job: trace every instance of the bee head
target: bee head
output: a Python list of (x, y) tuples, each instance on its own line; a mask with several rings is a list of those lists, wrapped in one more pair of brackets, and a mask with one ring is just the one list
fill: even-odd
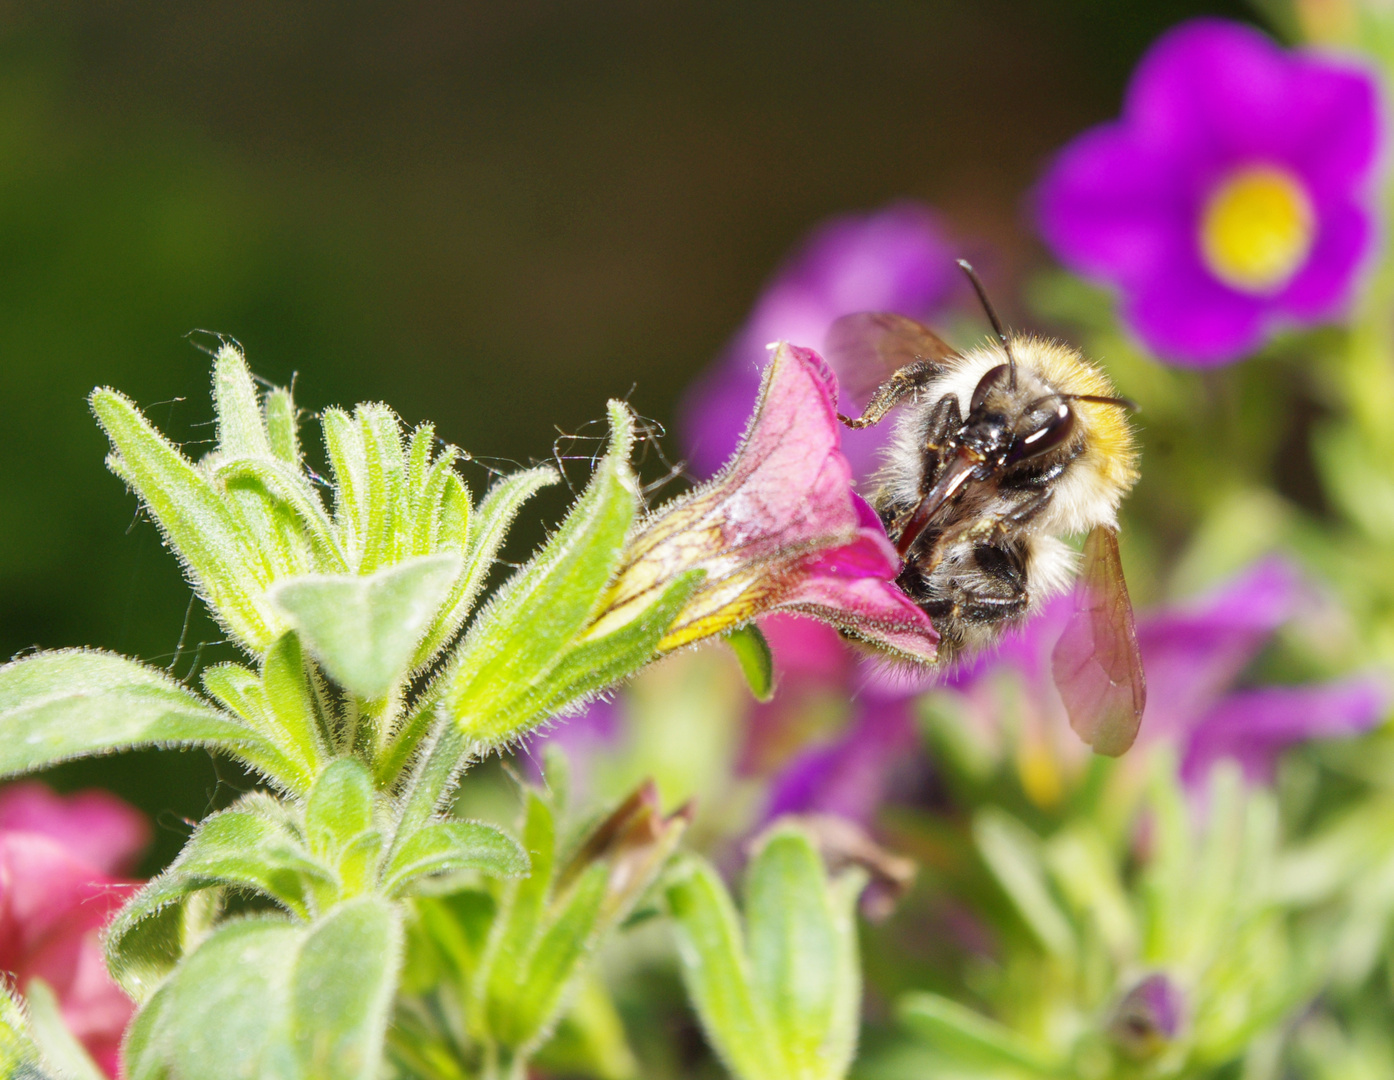
[(1014, 372), (1011, 364), (1000, 364), (988, 370), (979, 381), (970, 400), (968, 415), (957, 435), (958, 444), (970, 450), (992, 468), (1001, 468), (1040, 458), (1066, 445), (1076, 431), (1075, 414), (1069, 402), (1071, 396), (1052, 391), (1027, 372)]

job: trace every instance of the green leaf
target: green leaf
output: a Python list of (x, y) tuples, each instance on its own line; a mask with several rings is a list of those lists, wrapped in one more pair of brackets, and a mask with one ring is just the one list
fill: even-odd
[(522, 844), (529, 860), (530, 872), (527, 877), (508, 881), (503, 889), (499, 914), (494, 923), (475, 989), (477, 998), (483, 998), (484, 1006), (475, 1012), (487, 1015), (490, 1025), (494, 1020), (492, 1005), (495, 1001), (511, 1001), (513, 984), (525, 969), (532, 946), (539, 932), (554, 876), (556, 845), (556, 823), (551, 806), (532, 789), (525, 792), (525, 811)]
[(0, 667), (0, 776), (30, 771), (73, 758), (148, 745), (194, 745), (220, 749), (248, 761), (277, 777), (293, 771), (287, 761), (257, 733), (213, 707), (158, 670), (114, 654), (78, 649), (37, 654)]
[(468, 633), (449, 674), (445, 708), (468, 737), (486, 745), (499, 745), (539, 717), (537, 703), (554, 695), (547, 693), (547, 680), (569, 644), (586, 626), (620, 558), (623, 543), (636, 511), (639, 488), (627, 461), (633, 438), (633, 416), (623, 403), (611, 402), (611, 446), (589, 485), (546, 548), (505, 584)]
[(629, 1047), (620, 1015), (603, 982), (593, 974), (584, 974), (579, 978), (574, 997), (550, 1038), (531, 1060), (547, 1074), (574, 1075), (592, 1077), (596, 1080), (638, 1080), (638, 1066)]
[(731, 1071), (742, 1080), (779, 1080), (783, 1077), (781, 1056), (762, 1002), (754, 990), (734, 904), (716, 872), (704, 861), (691, 856), (681, 870), (670, 876), (665, 898), (673, 921), (684, 982), (710, 1043)]
[(138, 494), (164, 535), (179, 556), (195, 588), (228, 631), (254, 651), (261, 652), (283, 629), (263, 595), (270, 573), (257, 554), (255, 542), (214, 484), (153, 428), (127, 398), (111, 389), (100, 389), (91, 394), (93, 412), (115, 448), (107, 466)]
[(204, 819), (166, 873), (212, 884), (228, 885), (252, 890), (277, 901), (299, 917), (308, 917), (305, 880), (331, 880), (330, 871), (301, 847), (287, 820), (277, 820), (282, 810), (279, 803), (269, 797), (248, 796), (233, 807)]
[(518, 1050), (530, 1049), (541, 1034), (550, 1029), (568, 988), (595, 944), (597, 923), (605, 896), (608, 873), (606, 866), (596, 864), (586, 871), (567, 894), (561, 908), (537, 940), (523, 969), (512, 973), (516, 983), (506, 1008), (496, 1001), (491, 1026), (500, 1043)]
[[(213, 392), (218, 434), (218, 448), (201, 467), (205, 473), (219, 461), (233, 457), (253, 459), (278, 467), (282, 463), (272, 454), (259, 395), (240, 350), (225, 344), (214, 357)], [(313, 568), (305, 540), (295, 516), (259, 481), (240, 478), (224, 481), (225, 499), (255, 543), (248, 556), (258, 559), (264, 581), (280, 576), (307, 572)]]
[(368, 515), (368, 479), (365, 447), (361, 427), (341, 408), (329, 408), (323, 412), (321, 422), (326, 451), (334, 476), (335, 507), (334, 520), (338, 543), (353, 570), (357, 569), (362, 558), (365, 539), (369, 530)]
[(279, 919), (253, 918), (224, 923), (188, 958), (138, 1015), (125, 1049), (129, 1080), (248, 1080), (265, 1077), (277, 1080), (370, 1080), (377, 1076), (401, 953), (401, 920), (395, 905), (376, 897), (361, 897), (340, 905), (315, 924), (298, 926)]
[(299, 423), (297, 410), (290, 389), (275, 387), (268, 391), (263, 402), (264, 419), (271, 451), (274, 455), (298, 470), (301, 462), (301, 451), (298, 434)]
[(36, 1044), (46, 1065), (65, 1080), (109, 1080), (103, 1073), (65, 1023), (57, 997), (49, 985), (42, 978), (31, 978), (25, 988), (29, 1006), (30, 1026)]
[(765, 1003), (789, 1076), (840, 1080), (847, 1070), (854, 1050), (860, 1004), (860, 982), (854, 919), (851, 909), (858, 890), (843, 890), (839, 897), (830, 892), (822, 859), (808, 836), (793, 827), (770, 834), (749, 867), (745, 887), (747, 939), (754, 990)]
[(274, 605), (301, 636), (310, 652), (321, 662), (332, 679), (364, 701), (382, 700), (409, 671), (413, 656), (460, 569), (460, 556), (451, 552), (412, 558), (369, 575), (311, 575), (280, 582), (268, 592)]
[(216, 885), (206, 879), (167, 871), (149, 882), (124, 905), (105, 931), (103, 942), (109, 971), (125, 991), (137, 1001), (144, 1001), (211, 926), (220, 906), (220, 894)]
[(124, 1055), (129, 1080), (247, 1080), (264, 1077), (291, 1080), (297, 1076), (289, 1044), (289, 986), (292, 968), (306, 930), (281, 919), (258, 917), (225, 923), (209, 936), (156, 993), (137, 1017)]
[(327, 917), (315, 925), (302, 946), (293, 971), (290, 999), (294, 1045), (302, 1076), (313, 1078), (373, 1080), (377, 1075), (401, 959), (402, 932), (398, 907), (379, 897), (362, 897), (337, 906)]
[[(417, 651), (413, 667), (420, 668), (459, 631), (494, 565), (496, 556), (520, 507), (539, 490), (558, 481), (558, 474), (548, 466), (523, 471), (504, 478), (492, 487), (477, 510), (470, 514), (464, 487), (455, 475), (441, 498), (458, 489), (458, 495), (450, 500), (460, 506), (450, 515), (442, 514), (438, 542), (444, 545), (453, 539), (465, 542), (465, 566), (442, 610), (441, 617)], [(452, 525), (443, 520), (446, 516), (461, 520)]]
[(374, 788), (372, 777), (362, 763), (352, 758), (341, 758), (331, 763), (316, 779), (307, 800), (305, 814), (305, 828), (311, 849), (315, 854), (335, 856), (357, 837), (373, 827)]
[(38, 1070), (39, 1052), (32, 1038), (29, 1021), (23, 1005), (8, 980), (0, 983), (0, 1077), (4, 1080), (48, 1080)]
[(520, 695), (512, 723), (519, 727), (555, 714), (568, 704), (587, 698), (628, 677), (654, 658), (657, 647), (678, 614), (705, 579), (705, 570), (692, 570), (678, 575), (656, 599), (636, 616), (604, 636), (582, 641), (566, 649), (545, 682)]
[(763, 703), (772, 700), (775, 687), (773, 656), (769, 645), (756, 623), (749, 623), (725, 634), (724, 639), (735, 655), (748, 685), (756, 700)]
[(340, 548), (332, 523), (319, 498), (297, 466), (270, 456), (258, 458), (227, 458), (216, 461), (215, 475), (229, 485), (239, 481), (253, 481), (262, 486), (268, 495), (282, 503), (292, 513), (318, 558), (321, 569), (331, 572), (345, 572), (349, 569), (346, 557)]
[(472, 868), (495, 878), (517, 878), (529, 873), (529, 860), (519, 844), (500, 829), (480, 822), (453, 820), (428, 824), (415, 833), (400, 847), (384, 872), (382, 890), (390, 895), (396, 895), (417, 878), (430, 874)]
[(268, 651), (263, 663), (261, 681), (271, 736), (278, 746), (312, 776), (329, 760), (330, 747), (318, 713), (316, 696), (311, 685), (298, 636), (289, 631), (276, 641)]
[(1057, 957), (1069, 960), (1075, 956), (1075, 937), (1067, 918), (1061, 911), (1050, 891), (1042, 859), (1039, 839), (1024, 825), (1007, 813), (994, 807), (987, 807), (979, 812), (973, 823), (973, 835), (979, 851), (988, 867), (1013, 903), (1021, 918), (1043, 946)]
[(409, 542), (410, 522), (399, 521), (406, 467), (401, 440), (401, 424), (395, 413), (383, 403), (361, 404), (355, 409), (355, 418), (362, 432), (366, 470), (366, 526), (362, 559), (358, 568), (360, 573), (369, 573), (397, 561), (399, 533), (403, 550)]
[(905, 1026), (922, 1038), (952, 1056), (984, 1065), (1028, 1070), (1034, 1074), (1047, 1077), (1063, 1074), (1062, 1064), (1021, 1038), (1015, 1031), (956, 1002), (933, 993), (912, 993), (904, 996), (899, 1002), (898, 1013)]

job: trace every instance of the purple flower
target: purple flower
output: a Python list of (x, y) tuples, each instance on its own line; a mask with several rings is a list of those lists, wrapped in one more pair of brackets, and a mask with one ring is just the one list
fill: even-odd
[[(1234, 684), (1275, 632), (1298, 613), (1308, 591), (1294, 568), (1280, 559), (1269, 557), (1200, 600), (1149, 613), (1138, 619), (1137, 631), (1150, 691), (1136, 752), (1161, 743), (1177, 749), (1182, 777), (1193, 790), (1203, 785), (1212, 767), (1221, 760), (1235, 760), (1252, 783), (1269, 782), (1280, 753), (1299, 741), (1356, 734), (1372, 728), (1383, 716), (1390, 696), (1379, 680), (1362, 676), (1327, 683), (1235, 689)], [(1069, 614), (1070, 597), (1056, 599), (1022, 629), (1007, 638), (996, 655), (977, 659), (947, 682), (987, 724), (1001, 714), (1000, 676), (1014, 672), (1028, 691), (1011, 699), (1023, 712), (1019, 732), (1028, 752), (1018, 755), (1023, 781), (1034, 794), (1058, 789), (1060, 765), (1070, 758), (1078, 768), (1087, 750), (1068, 736), (1068, 722), (1050, 675), (1050, 654)]]
[(919, 739), (909, 700), (873, 701), (864, 701), (852, 721), (839, 737), (828, 743), (811, 747), (796, 755), (773, 779), (765, 817), (772, 819), (785, 814), (826, 813), (867, 825), (884, 799), (892, 776), (898, 766), (915, 756)]
[[(693, 470), (700, 476), (711, 476), (736, 448), (766, 360), (768, 343), (781, 340), (819, 348), (830, 324), (841, 315), (864, 310), (891, 310), (915, 317), (927, 316), (957, 283), (952, 255), (931, 212), (916, 203), (899, 202), (871, 214), (839, 216), (820, 225), (777, 273), (724, 354), (692, 387), (683, 406), (680, 433)], [(866, 476), (877, 466), (876, 453), (891, 425), (847, 433), (844, 449), (856, 476)], [(859, 407), (872, 386), (860, 387), (855, 377), (880, 374), (837, 371), (850, 399)]]
[(1126, 319), (1145, 344), (1174, 362), (1201, 365), (1227, 362), (1253, 349), (1278, 325), (1316, 323), (1340, 314), (1374, 242), (1373, 182), (1383, 142), (1376, 77), (1356, 64), (1305, 51), (1284, 51), (1252, 27), (1202, 18), (1182, 25), (1162, 37), (1144, 57), (1129, 86), (1121, 119), (1086, 132), (1061, 152), (1036, 193), (1042, 234), (1068, 267), (1121, 290)]

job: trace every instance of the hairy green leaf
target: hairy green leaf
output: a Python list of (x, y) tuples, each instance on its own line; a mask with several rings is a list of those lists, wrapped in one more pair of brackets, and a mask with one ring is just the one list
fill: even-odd
[(430, 626), (460, 568), (460, 556), (451, 552), (412, 558), (369, 575), (312, 575), (279, 582), (269, 593), (274, 606), (300, 634), (307, 647), (334, 680), (363, 700), (382, 700), (409, 671), (414, 652)]
[(402, 448), (400, 421), (394, 412), (383, 403), (360, 404), (355, 411), (355, 419), (362, 432), (365, 466), (367, 511), (362, 560), (358, 568), (360, 573), (370, 573), (395, 562), (399, 555), (399, 539), (404, 550), (409, 540), (410, 523), (401, 520), (406, 464)]
[(121, 909), (105, 931), (104, 945), (109, 971), (126, 992), (137, 1001), (144, 1001), (209, 927), (220, 905), (220, 893), (216, 884), (204, 878), (167, 871), (146, 883)]
[(291, 391), (287, 388), (275, 387), (266, 393), (263, 403), (264, 418), (270, 447), (275, 456), (298, 470), (301, 462), (301, 451), (298, 432), (299, 426), (298, 411), (294, 403)]
[(512, 972), (514, 982), (508, 1003), (496, 1002), (491, 1024), (494, 1036), (503, 1044), (518, 1050), (531, 1049), (539, 1037), (549, 1030), (563, 1001), (563, 996), (595, 944), (597, 925), (606, 891), (608, 868), (598, 864), (589, 868), (565, 895), (561, 907), (535, 942), (525, 966)]
[(754, 990), (765, 1004), (789, 1076), (841, 1080), (854, 1053), (860, 1001), (860, 978), (853, 911), (855, 890), (830, 891), (822, 858), (806, 835), (793, 827), (775, 831), (763, 844), (747, 871), (745, 892), (747, 939)]
[(397, 906), (381, 898), (364, 896), (340, 905), (313, 927), (301, 947), (293, 969), (290, 990), (291, 1023), (297, 1060), (302, 1077), (332, 1080), (373, 1080), (377, 1075), (401, 959), (402, 935), (400, 915)]
[(300, 925), (263, 916), (225, 923), (209, 936), (149, 1001), (133, 1025), (125, 1056), (129, 1080), (302, 1080), (370, 1080), (377, 1075), (400, 960), (401, 930), (398, 908), (381, 898), (361, 897), (340, 905), (314, 924)]
[(334, 519), (338, 543), (352, 570), (356, 571), (360, 564), (369, 527), (368, 479), (365, 447), (361, 427), (341, 408), (329, 408), (322, 413), (321, 423), (326, 451), (334, 477), (335, 506)]
[[(444, 547), (455, 541), (465, 543), (465, 565), (433, 629), (418, 649), (413, 667), (421, 668), (459, 631), (485, 582), (508, 530), (522, 505), (538, 491), (558, 481), (557, 472), (547, 466), (523, 471), (504, 478), (491, 488), (477, 510), (470, 514), (464, 486), (453, 472), (444, 477), (446, 485), (437, 542)], [(457, 507), (449, 513), (445, 512), (449, 503)]]
[(153, 428), (129, 399), (111, 389), (99, 389), (91, 395), (91, 406), (114, 448), (107, 465), (136, 492), (182, 561), (195, 588), (231, 634), (255, 652), (261, 652), (283, 629), (263, 595), (270, 573), (257, 554), (255, 542), (214, 484)]
[(544, 688), (567, 648), (586, 625), (614, 571), (637, 506), (637, 484), (627, 461), (633, 437), (633, 418), (626, 405), (611, 402), (612, 443), (588, 487), (553, 538), (533, 560), (505, 584), (468, 633), (450, 673), (445, 708), (468, 737), (490, 746), (505, 741), (538, 717), (539, 688)]
[(48, 1080), (38, 1069), (39, 1051), (32, 1038), (29, 1021), (21, 1002), (7, 981), (0, 984), (0, 1077), (4, 1080)]
[(739, 1080), (775, 1080), (783, 1076), (781, 1056), (763, 1003), (755, 992), (734, 904), (715, 870), (704, 861), (691, 856), (679, 872), (673, 874), (666, 889), (667, 904), (672, 917), (684, 981), (711, 1045)]
[(65, 1022), (58, 999), (52, 988), (42, 978), (32, 978), (25, 989), (29, 1005), (30, 1029), (45, 1064), (64, 1080), (107, 1080), (106, 1076), (93, 1060)]
[(422, 876), (446, 871), (474, 869), (496, 878), (520, 877), (529, 872), (529, 861), (519, 844), (500, 829), (480, 822), (453, 820), (428, 824), (412, 835), (398, 850), (384, 872), (382, 889), (390, 895), (398, 893), (413, 881)]
[(305, 851), (286, 820), (278, 820), (277, 803), (269, 798), (248, 797), (229, 809), (205, 818), (166, 873), (211, 883), (250, 889), (279, 902), (296, 915), (308, 918), (305, 879), (326, 880), (332, 876), (327, 868)]
[(218, 749), (248, 761), (276, 777), (294, 772), (287, 760), (260, 735), (195, 695), (163, 673), (132, 660), (110, 653), (74, 650), (36, 654), (0, 667), (0, 776), (35, 770), (67, 759), (148, 745), (195, 745)]
[(316, 779), (307, 800), (305, 815), (305, 828), (312, 851), (319, 855), (335, 856), (358, 836), (370, 830), (373, 824), (374, 789), (371, 775), (362, 763), (353, 758), (341, 758), (328, 766)]

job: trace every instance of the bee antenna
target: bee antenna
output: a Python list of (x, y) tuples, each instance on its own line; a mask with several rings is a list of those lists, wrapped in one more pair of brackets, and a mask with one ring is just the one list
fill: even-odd
[(1067, 400), (1077, 400), (1117, 406), (1132, 412), (1139, 411), (1139, 405), (1131, 399), (1125, 397), (1077, 394), (1063, 394), (1057, 395)]
[(971, 264), (966, 259), (957, 259), (957, 263), (967, 276), (974, 289), (992, 327), (1006, 353), (1009, 367), (1009, 387), (1014, 392), (1017, 387), (1017, 372), (1015, 359), (1010, 346), (1008, 338), (979, 278)]

